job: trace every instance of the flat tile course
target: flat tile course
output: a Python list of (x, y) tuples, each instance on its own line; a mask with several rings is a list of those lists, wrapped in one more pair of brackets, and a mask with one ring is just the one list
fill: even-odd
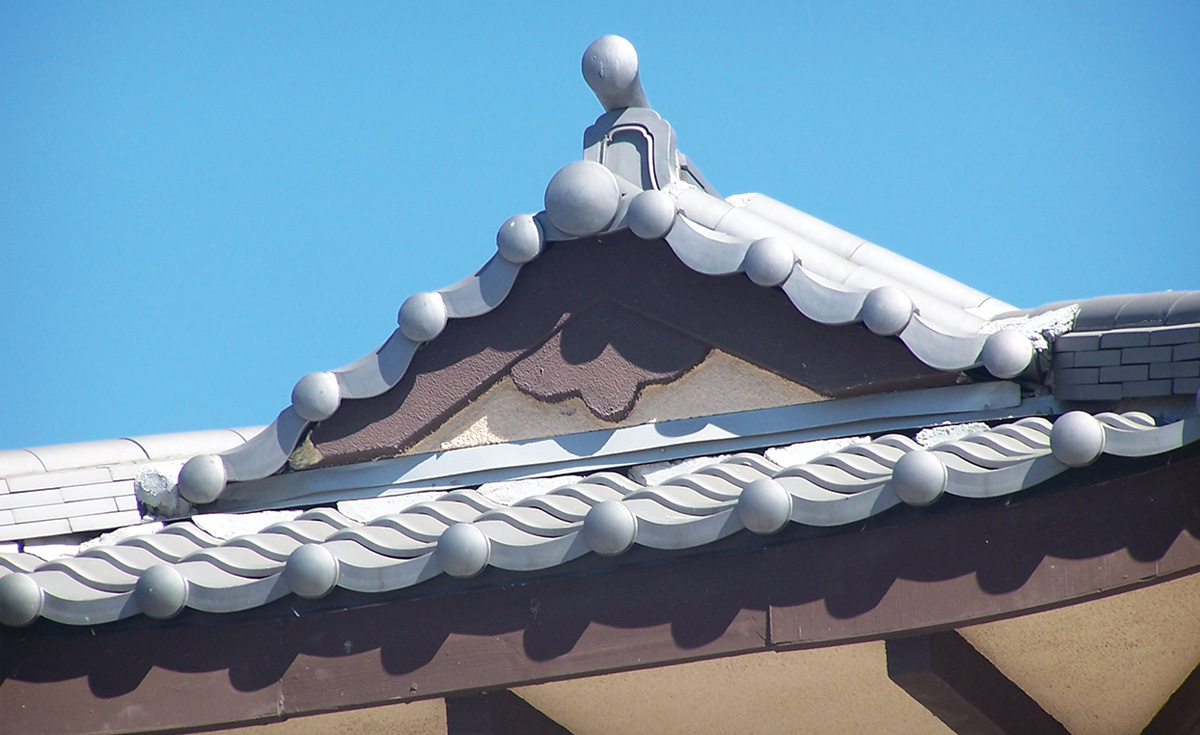
[(1151, 365), (1149, 375), (1150, 379), (1195, 377), (1200, 376), (1200, 361), (1192, 361), (1188, 362), (1160, 363)]
[(1100, 345), (1102, 349), (1131, 347), (1143, 347), (1149, 345), (1150, 334), (1149, 330), (1124, 330), (1105, 333), (1100, 338)]
[(1183, 361), (1200, 359), (1200, 342), (1196, 342), (1183, 345), (1178, 345), (1173, 348), (1173, 355), (1172, 359), (1177, 362)]
[(112, 475), (107, 467), (100, 467), (44, 473), (19, 477), (8, 478), (8, 482), (11, 492), (23, 492), (42, 489), (108, 482), (112, 481)]
[(1172, 346), (1158, 346), (1156, 347), (1143, 347), (1125, 348), (1120, 351), (1120, 360), (1122, 364), (1133, 364), (1163, 362), (1168, 362), (1172, 360)]
[[(1075, 367), (1096, 367), (1121, 364), (1123, 350), (1116, 349), (1110, 350), (1091, 351), (1068, 353), (1074, 355)], [(1144, 348), (1128, 348), (1131, 349), (1146, 349)]]
[(1153, 346), (1160, 345), (1174, 345), (1200, 341), (1200, 327), (1186, 327), (1182, 328), (1172, 328), (1156, 330), (1151, 333), (1149, 345)]
[(102, 514), (84, 516), (73, 518), (69, 521), (72, 532), (78, 532), (93, 531), (118, 527), (140, 523), (141, 519), (140, 512), (135, 509)]
[(1100, 368), (1064, 368), (1055, 370), (1055, 377), (1056, 385), (1066, 385), (1093, 384), (1099, 382)]
[(1056, 339), (1054, 343), (1054, 348), (1056, 352), (1060, 352), (1090, 350), (1096, 350), (1100, 348), (1100, 334), (1088, 334), (1070, 333), (1061, 336)]
[(114, 498), (100, 498), (91, 500), (14, 509), (14, 518), (17, 523), (55, 519), (66, 519), (76, 516), (90, 515), (118, 511), (117, 505)]
[(1176, 394), (1194, 394), (1200, 391), (1200, 377), (1196, 378), (1176, 378), (1173, 382), (1173, 392)]
[(75, 486), (63, 488), (61, 490), (63, 500), (67, 502), (107, 497), (134, 496), (134, 484), (132, 480), (126, 481)]
[(0, 509), (10, 509), (59, 504), (64, 502), (62, 491), (56, 488), (18, 493), (10, 493), (0, 497)]
[(1116, 383), (1098, 384), (1064, 385), (1055, 388), (1055, 395), (1062, 400), (1097, 401), (1108, 400), (1118, 400), (1122, 397), (1121, 384)]
[(66, 519), (53, 519), (51, 520), (39, 521), (0, 526), (0, 541), (6, 541), (67, 534), (72, 532), (70, 524)]
[(1172, 380), (1154, 380), (1127, 382), (1122, 384), (1122, 393), (1123, 397), (1138, 397), (1161, 396), (1171, 395), (1172, 391)]
[(1109, 366), (1099, 368), (1099, 381), (1102, 383), (1136, 381), (1148, 380), (1149, 365), (1121, 365), (1119, 366)]

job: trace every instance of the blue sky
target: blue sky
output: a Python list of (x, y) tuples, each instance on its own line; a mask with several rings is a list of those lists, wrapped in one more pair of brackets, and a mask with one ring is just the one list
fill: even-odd
[(1200, 7), (1199, 3), (784, 3), (763, 5), (623, 2), (555, 4), (245, 3), (8, 2), (0, 10), (0, 448), (268, 423), (286, 403), (298, 377), (353, 361), (387, 338), (404, 297), (456, 281), (491, 257), (497, 227), (512, 214), (540, 210), (545, 184), (560, 167), (580, 157), (582, 132), (602, 111), (578, 71), (582, 50), (600, 34), (623, 34), (638, 47), (648, 99), (677, 130), (680, 146), (724, 195), (759, 190), (1021, 307), (1108, 293), (1200, 289)]

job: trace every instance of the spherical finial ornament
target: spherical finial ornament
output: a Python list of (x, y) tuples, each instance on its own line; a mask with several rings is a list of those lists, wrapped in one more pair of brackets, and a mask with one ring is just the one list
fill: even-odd
[(545, 192), (545, 211), (552, 223), (566, 234), (577, 236), (586, 236), (596, 234), (604, 230), (614, 221), (620, 205), (620, 191), (614, 175), (601, 164), (591, 161), (576, 161), (562, 168), (550, 181)]
[(433, 339), (439, 335), (445, 327), (448, 319), (445, 303), (440, 294), (433, 292), (415, 293), (403, 302), (398, 315), (398, 323), (402, 333), (414, 342), (425, 342)]
[(666, 193), (656, 190), (647, 190), (635, 196), (629, 205), (627, 219), (630, 229), (640, 238), (646, 240), (659, 239), (666, 236), (672, 228), (677, 209), (674, 200)]
[(936, 501), (946, 489), (948, 478), (945, 466), (933, 453), (925, 450), (915, 450), (906, 454), (899, 459), (893, 468), (892, 487), (898, 497), (907, 504), (917, 506), (926, 506)]
[(1034, 357), (1033, 345), (1029, 339), (1015, 330), (1005, 329), (990, 335), (985, 342), (981, 355), (983, 364), (994, 377), (1005, 379), (1016, 377), (1028, 368)]
[(532, 261), (541, 253), (544, 246), (544, 236), (540, 226), (532, 215), (521, 214), (511, 217), (503, 223), (497, 233), (497, 248), (499, 253), (505, 260), (518, 265)]
[(283, 574), (285, 581), (293, 592), (302, 597), (313, 599), (324, 597), (336, 586), (340, 573), (338, 561), (328, 549), (318, 544), (310, 543), (301, 546), (292, 552), (288, 557)]
[(913, 302), (901, 289), (889, 286), (884, 286), (872, 290), (866, 296), (860, 313), (865, 324), (872, 333), (882, 336), (893, 336), (899, 334), (910, 323), (914, 310)]
[(23, 573), (10, 573), (0, 578), (0, 624), (15, 627), (23, 627), (32, 624), (41, 614), (44, 602), (41, 588), (33, 578)]
[(189, 592), (187, 579), (173, 566), (161, 564), (149, 568), (139, 577), (134, 590), (134, 597), (139, 607), (144, 614), (157, 619), (169, 619), (178, 615), (186, 605)]
[(754, 241), (749, 247), (743, 260), (743, 268), (747, 276), (755, 283), (761, 286), (777, 286), (783, 283), (791, 274), (795, 261), (794, 251), (783, 238), (769, 237)]
[(340, 403), (340, 388), (336, 375), (330, 372), (315, 372), (304, 376), (296, 383), (291, 395), (292, 405), (298, 415), (307, 421), (317, 422), (325, 420), (335, 413)]
[(586, 49), (582, 61), (582, 72), (585, 80), (606, 110), (648, 106), (638, 73), (638, 57), (635, 47), (627, 40), (619, 36), (609, 35), (597, 39)]
[(183, 466), (179, 474), (178, 485), (180, 493), (189, 502), (199, 505), (213, 502), (220, 496), (227, 482), (227, 473), (223, 460), (218, 455), (199, 455), (187, 461)]
[(1093, 415), (1080, 411), (1071, 411), (1059, 417), (1054, 423), (1050, 433), (1050, 445), (1053, 456), (1065, 465), (1072, 467), (1081, 467), (1091, 464), (1103, 453), (1105, 442), (1105, 428)]
[(592, 550), (601, 555), (614, 556), (625, 552), (633, 545), (637, 531), (637, 519), (625, 505), (615, 499), (598, 503), (590, 510), (585, 518), (582, 531), (585, 541)]
[(468, 578), (476, 576), (484, 570), (490, 558), (490, 541), (479, 528), (469, 523), (458, 523), (451, 526), (439, 537), (435, 553), (441, 568), (449, 575), (460, 578)]
[(775, 479), (763, 478), (752, 482), (743, 489), (737, 502), (736, 511), (742, 525), (754, 533), (763, 535), (776, 533), (788, 523), (792, 512), (792, 503), (791, 496)]

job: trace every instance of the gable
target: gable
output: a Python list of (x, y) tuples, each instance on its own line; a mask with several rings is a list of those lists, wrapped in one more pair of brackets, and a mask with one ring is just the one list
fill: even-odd
[(407, 372), (394, 388), (375, 398), (344, 401), (338, 413), (314, 427), (306, 442), (319, 458), (309, 455), (308, 467), (363, 461), (405, 453), (507, 376), (520, 391), (540, 402), (544, 411), (567, 397), (581, 397), (595, 418), (612, 423), (627, 418), (647, 384), (667, 389), (715, 349), (785, 379), (818, 396), (829, 398), (955, 384), (959, 374), (939, 371), (922, 364), (898, 339), (877, 336), (861, 325), (822, 325), (800, 314), (781, 290), (759, 288), (742, 275), (715, 277), (697, 273), (681, 263), (664, 241), (648, 241), (623, 233), (552, 245), (536, 260), (525, 265), (504, 302), (486, 315), (450, 322), (436, 341), (426, 343), (414, 356)]

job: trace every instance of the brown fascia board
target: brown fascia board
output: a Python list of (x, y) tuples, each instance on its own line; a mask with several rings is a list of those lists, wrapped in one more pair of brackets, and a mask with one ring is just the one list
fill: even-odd
[[(313, 429), (309, 437), (322, 458), (319, 467), (391, 457), (415, 443), (505, 375), (516, 362), (540, 349), (572, 317), (605, 300), (664, 326), (642, 337), (653, 344), (640, 346), (627, 331), (613, 337), (640, 348), (623, 351), (625, 369), (635, 374), (614, 383), (660, 382), (641, 374), (661, 372), (658, 361), (673, 365), (689, 363), (697, 344), (720, 349), (828, 396), (838, 397), (954, 384), (961, 375), (924, 366), (898, 339), (876, 336), (860, 324), (825, 326), (802, 316), (781, 290), (760, 288), (742, 275), (719, 277), (698, 274), (682, 264), (664, 241), (643, 241), (626, 231), (600, 237), (552, 244), (538, 259), (524, 266), (507, 298), (490, 313), (469, 319), (451, 320), (439, 338), (421, 347), (398, 385), (376, 398), (345, 401), (336, 414)], [(558, 398), (569, 392), (557, 384), (542, 392)], [(679, 334), (679, 340), (654, 341), (663, 330)], [(574, 358), (557, 353), (565, 369)], [(669, 348), (681, 354), (667, 358), (661, 351)], [(542, 363), (554, 355), (544, 351)]]
[(899, 508), (853, 528), (821, 531), (794, 527), (767, 538), (742, 533), (690, 552), (671, 553), (635, 547), (618, 563), (592, 555), (540, 576), (489, 570), (471, 581), (437, 579), (402, 592), (379, 596), (339, 592), (316, 602), (291, 597), (246, 613), (217, 615), (189, 612), (170, 622), (140, 617), (91, 629), (40, 621), (27, 629), (0, 629), (0, 717), (6, 735), (110, 732), (161, 732), (278, 720), (310, 713), (451, 695), (748, 652), (910, 636), (1066, 605), (1200, 571), (1200, 444), (1165, 455), (1140, 459), (1105, 457), (1092, 466), (1056, 478), (1022, 496), (984, 501), (949, 498), (929, 509)]

